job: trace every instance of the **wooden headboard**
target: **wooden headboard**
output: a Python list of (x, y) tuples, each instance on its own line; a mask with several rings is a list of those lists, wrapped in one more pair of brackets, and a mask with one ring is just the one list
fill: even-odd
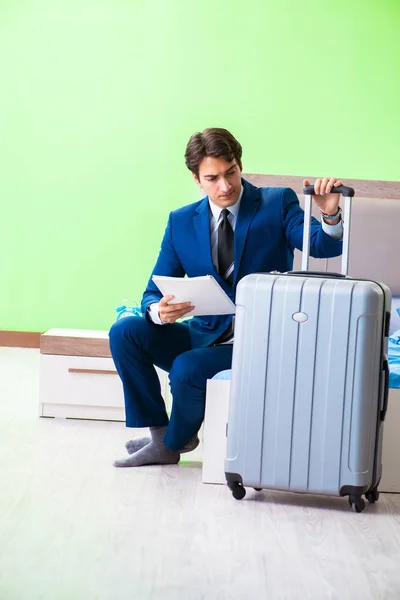
[[(352, 225), (350, 247), (349, 275), (383, 282), (391, 288), (393, 296), (400, 297), (400, 182), (357, 180), (346, 179), (344, 183), (354, 188), (356, 192), (353, 202)], [(246, 180), (259, 187), (267, 187), (271, 186), (290, 187), (295, 190), (298, 195), (300, 202), (303, 206), (303, 181), (306, 177), (253, 174), (243, 174)], [(340, 271), (341, 265), (340, 258), (332, 259), (311, 259), (310, 264), (311, 269), (322, 271)], [(301, 252), (295, 251), (295, 268), (301, 268)], [(311, 182), (315, 181), (315, 177), (307, 177)], [(315, 210), (314, 214), (318, 217), (319, 211)]]
[[(356, 190), (356, 197), (377, 198), (400, 200), (400, 182), (383, 181), (373, 180), (344, 179), (345, 184), (352, 187)], [(257, 187), (291, 187), (298, 195), (302, 195), (303, 185), (303, 179), (309, 179), (311, 183), (316, 179), (315, 177), (305, 176), (304, 177), (296, 176), (266, 175), (260, 174), (242, 174), (245, 179)]]

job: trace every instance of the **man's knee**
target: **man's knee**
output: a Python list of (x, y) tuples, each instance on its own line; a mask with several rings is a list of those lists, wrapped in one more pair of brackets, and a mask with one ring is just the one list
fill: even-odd
[(190, 350), (179, 355), (174, 361), (169, 376), (172, 388), (182, 383), (186, 383), (192, 386), (201, 388), (206, 385), (206, 376), (202, 374), (201, 361), (201, 351), (197, 350)]
[(145, 318), (137, 316), (131, 316), (129, 317), (122, 318), (113, 324), (109, 332), (110, 346), (111, 352), (116, 351), (124, 342), (135, 343), (140, 339), (142, 333), (148, 328), (148, 324)]

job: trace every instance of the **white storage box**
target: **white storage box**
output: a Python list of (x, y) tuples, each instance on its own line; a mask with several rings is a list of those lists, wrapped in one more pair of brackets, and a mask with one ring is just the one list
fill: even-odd
[[(125, 414), (122, 384), (116, 370), (109, 348), (108, 331), (100, 331), (60, 329), (52, 329), (41, 336), (40, 351), (40, 399), (39, 414), (43, 417), (58, 417), (125, 421)], [(162, 395), (167, 398), (168, 381), (166, 372), (157, 369), (161, 385)]]

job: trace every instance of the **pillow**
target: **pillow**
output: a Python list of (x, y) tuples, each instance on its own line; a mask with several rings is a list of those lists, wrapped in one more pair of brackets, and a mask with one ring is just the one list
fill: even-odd
[(221, 380), (230, 380), (231, 378), (231, 370), (224, 370), (226, 371), (222, 371), (216, 374), (212, 379)]

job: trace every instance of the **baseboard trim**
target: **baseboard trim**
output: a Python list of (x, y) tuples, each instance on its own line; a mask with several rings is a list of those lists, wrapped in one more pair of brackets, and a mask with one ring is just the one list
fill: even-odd
[(0, 332), (0, 346), (7, 347), (34, 348), (40, 348), (40, 340), (41, 332), (10, 331), (4, 330)]

